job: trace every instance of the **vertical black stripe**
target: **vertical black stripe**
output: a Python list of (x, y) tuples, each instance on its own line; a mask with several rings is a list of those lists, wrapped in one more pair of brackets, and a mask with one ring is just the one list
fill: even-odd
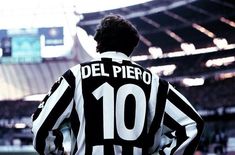
[(62, 135), (61, 131), (57, 130), (53, 130), (53, 135), (56, 137), (54, 141), (55, 145), (57, 146), (59, 150), (63, 150), (63, 144), (62, 146), (63, 140), (63, 133)]
[(75, 88), (75, 77), (71, 70), (69, 70), (67, 71), (63, 74), (64, 79), (68, 82), (68, 83), (72, 89), (73, 91)]
[(110, 58), (103, 58), (101, 59), (104, 65), (105, 72), (108, 73), (109, 73), (109, 77), (113, 77), (113, 71), (111, 65), (112, 67), (112, 59)]
[(161, 122), (162, 121), (165, 107), (166, 100), (168, 88), (168, 82), (165, 81), (161, 79), (159, 79), (159, 86), (157, 94), (157, 102), (155, 111), (155, 115), (152, 123), (150, 127), (149, 134), (149, 143), (148, 145), (149, 147), (153, 145), (154, 143), (154, 136), (158, 129), (159, 129)]
[(115, 155), (114, 152), (114, 148), (112, 143), (106, 143), (104, 146), (104, 155)]
[(86, 142), (85, 151), (85, 155), (92, 155), (93, 147), (87, 143)]
[(61, 97), (58, 101), (55, 106), (49, 114), (47, 118), (46, 118), (44, 122), (41, 126), (36, 136), (36, 150), (41, 154), (43, 154), (45, 146), (45, 140), (48, 135), (48, 131), (52, 129), (57, 120), (60, 116), (65, 110), (68, 106), (70, 102), (73, 97), (73, 93), (70, 92), (72, 92), (71, 88), (67, 88), (63, 95)]
[(172, 132), (176, 131), (175, 133), (175, 137), (170, 137), (174, 135), (167, 136), (170, 138), (174, 138), (178, 141), (176, 141), (176, 145), (171, 151), (171, 155), (175, 152), (182, 143), (188, 138), (186, 134), (186, 131), (184, 126), (182, 126), (172, 118), (166, 113), (165, 112), (164, 119), (164, 125), (165, 125), (171, 129), (174, 131)]
[(75, 142), (75, 146), (74, 150), (71, 150), (71, 151), (73, 154), (74, 155), (76, 152), (78, 148), (77, 147), (77, 138), (80, 126), (79, 116), (78, 115), (75, 107), (76, 107), (75, 101), (73, 104), (73, 107), (70, 118), (71, 126), (71, 128), (73, 132), (74, 136), (76, 140)]
[(185, 150), (184, 155), (193, 154), (199, 142), (201, 134), (202, 134), (204, 123), (203, 121), (195, 111), (187, 104), (176, 94), (171, 90), (170, 90), (168, 94), (168, 98), (171, 103), (173, 104), (183, 112), (189, 117), (193, 120), (194, 120), (197, 125), (196, 127), (198, 132), (196, 136), (187, 147)]
[(122, 146), (122, 152), (123, 150), (122, 155), (133, 155), (133, 146)]

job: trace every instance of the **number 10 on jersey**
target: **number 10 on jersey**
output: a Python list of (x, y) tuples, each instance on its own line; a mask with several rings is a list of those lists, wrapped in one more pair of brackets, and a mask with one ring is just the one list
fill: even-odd
[[(97, 100), (103, 98), (103, 131), (104, 139), (114, 139), (114, 124), (115, 120), (114, 119), (116, 118), (116, 122), (117, 132), (120, 138), (131, 141), (136, 140), (141, 134), (143, 130), (144, 126), (145, 117), (146, 111), (146, 97), (144, 92), (142, 88), (137, 85), (133, 84), (125, 84), (119, 87), (115, 97), (114, 91), (114, 87), (112, 87), (109, 83), (105, 82), (100, 86), (92, 92), (92, 93)], [(133, 95), (135, 99), (135, 111), (132, 111), (136, 114), (135, 115), (134, 125), (132, 129), (128, 129), (125, 124), (125, 104), (127, 104), (126, 99), (128, 95)], [(116, 108), (113, 107), (116, 105)], [(114, 117), (115, 114), (116, 117)]]

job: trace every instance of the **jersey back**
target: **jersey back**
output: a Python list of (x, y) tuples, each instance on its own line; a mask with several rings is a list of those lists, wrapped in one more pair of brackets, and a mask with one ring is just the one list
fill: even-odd
[(127, 155), (136, 155), (147, 154), (146, 140), (147, 136), (147, 116), (148, 103), (150, 95), (151, 83), (152, 77), (151, 73), (140, 66), (132, 63), (129, 61), (116, 62), (111, 59), (106, 58), (99, 61), (95, 61), (87, 63), (81, 64), (81, 74), (82, 90), (84, 101), (84, 112), (86, 123), (85, 127), (86, 145), (86, 155), (114, 155), (118, 154)]

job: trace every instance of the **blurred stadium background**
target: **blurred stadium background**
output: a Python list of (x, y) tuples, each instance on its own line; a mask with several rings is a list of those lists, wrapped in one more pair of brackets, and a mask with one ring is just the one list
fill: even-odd
[[(149, 0), (133, 2), (125, 1), (119, 6), (114, 2), (92, 1), (87, 1), (87, 4), (80, 0), (56, 1), (52, 0), (44, 1), (37, 0), (33, 1), (27, 0), (9, 0), (6, 2), (0, 1), (0, 16), (1, 20), (0, 27), (0, 131), (0, 154), (35, 154), (32, 146), (31, 121), (30, 117), (40, 101), (60, 75), (75, 64), (89, 60), (96, 55), (93, 37), (97, 24), (103, 16), (113, 13), (122, 15), (131, 21), (138, 29), (141, 35), (141, 39), (131, 58), (138, 63), (150, 69), (163, 78), (171, 82), (181, 93), (185, 95), (206, 121), (206, 126), (198, 149), (206, 155), (219, 154), (222, 147), (224, 154), (230, 155), (235, 154), (235, 32), (235, 0)], [(108, 3), (113, 3), (113, 7), (104, 8)], [(69, 146), (65, 138), (66, 149), (69, 150)], [(102, 6), (97, 7), (97, 2)], [(92, 10), (93, 6), (97, 10)]]

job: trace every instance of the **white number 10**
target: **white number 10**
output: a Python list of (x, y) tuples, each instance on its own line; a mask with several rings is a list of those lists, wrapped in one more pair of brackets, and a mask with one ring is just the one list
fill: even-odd
[[(116, 122), (117, 132), (120, 137), (121, 138), (125, 140), (135, 140), (139, 137), (142, 132), (144, 125), (146, 110), (146, 99), (144, 91), (138, 86), (133, 84), (126, 84), (122, 86), (117, 90), (116, 101), (116, 111), (115, 113), (114, 102), (115, 102), (114, 89), (109, 83), (106, 82), (92, 92), (96, 99), (98, 100), (103, 97), (103, 125), (104, 139), (113, 139), (114, 137), (114, 113), (116, 116)], [(128, 95), (133, 95), (135, 99), (135, 115), (134, 126), (132, 129), (128, 129), (125, 124), (125, 104), (129, 104), (125, 102)]]

